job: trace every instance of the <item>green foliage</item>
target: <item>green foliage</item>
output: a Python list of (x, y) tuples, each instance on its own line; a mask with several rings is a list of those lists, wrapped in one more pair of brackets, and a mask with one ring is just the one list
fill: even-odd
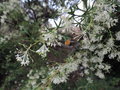
[[(28, 72), (27, 68), (23, 67), (22, 68), (18, 62), (16, 62), (15, 55), (16, 48), (19, 46), (15, 40), (10, 40), (6, 43), (4, 43), (0, 45), (0, 52), (1, 50), (0, 55), (0, 69), (1, 67), (0, 71), (1, 73), (0, 75), (1, 79), (0, 84), (1, 82), (1, 89), (4, 90), (11, 90), (15, 88), (19, 86), (19, 88), (21, 87), (18, 85), (22, 85), (22, 83), (24, 83), (26, 79), (26, 76)], [(12, 84), (12, 88), (11, 86)]]

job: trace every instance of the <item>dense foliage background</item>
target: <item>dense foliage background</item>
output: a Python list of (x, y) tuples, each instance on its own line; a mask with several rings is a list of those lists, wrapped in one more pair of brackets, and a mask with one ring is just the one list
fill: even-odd
[[(120, 0), (113, 1), (115, 0), (62, 0), (24, 0), (24, 2), (20, 0), (1, 0), (0, 3), (0, 78), (1, 76), (0, 85), (0, 90), (114, 90), (112, 89), (119, 90), (120, 88), (120, 72), (119, 74), (120, 66), (120, 62), (119, 64), (120, 56), (120, 20)], [(84, 5), (82, 9), (79, 6), (81, 2)], [(76, 14), (76, 10), (78, 12), (82, 11), (82, 14)], [(54, 21), (55, 27), (53, 27), (51, 21)]]

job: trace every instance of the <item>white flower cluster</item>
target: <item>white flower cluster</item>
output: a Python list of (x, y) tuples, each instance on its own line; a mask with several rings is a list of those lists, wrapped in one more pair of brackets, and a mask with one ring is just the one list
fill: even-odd
[[(39, 75), (37, 70), (35, 74), (33, 74), (33, 70), (29, 70), (31, 71), (27, 74), (27, 78), (28, 76), (29, 78), (30, 79), (28, 83), (33, 86), (36, 85), (37, 81), (38, 78), (39, 80)], [(34, 70), (34, 72), (35, 72), (35, 71)]]
[(98, 4), (96, 1), (96, 4), (95, 4), (97, 8), (96, 11), (97, 11), (95, 16), (94, 20), (98, 22), (102, 22), (105, 26), (106, 24), (109, 29), (110, 27), (116, 25), (116, 21), (117, 22), (119, 21), (117, 19), (113, 19), (110, 15), (111, 14), (116, 10), (115, 7), (116, 7), (115, 4), (110, 5), (112, 4), (107, 4), (105, 0), (104, 2), (103, 0), (99, 2), (99, 0), (98, 0)]
[(116, 33), (116, 40), (120, 40), (120, 31)]
[(47, 56), (47, 52), (49, 52), (49, 50), (45, 44), (43, 44), (36, 52), (43, 57), (46, 57)]
[(7, 18), (6, 13), (7, 15), (7, 11), (2, 12), (5, 14), (1, 16), (1, 23), (5, 23), (5, 21)]
[(99, 70), (94, 74), (97, 76), (102, 79), (106, 78), (105, 77), (101, 70)]
[[(36, 69), (31, 69), (27, 75), (27, 76), (29, 79), (27, 85), (26, 83), (27, 90), (28, 88), (32, 89), (30, 88), (35, 89), (41, 84), (42, 86), (43, 84), (43, 86), (40, 87), (40, 89), (41, 90), (42, 87), (43, 88), (45, 88), (44, 89), (49, 87), (45, 87), (44, 86), (44, 83), (45, 85), (48, 81), (49, 82), (46, 78), (45, 80), (46, 74), (47, 74), (45, 69), (43, 67), (38, 70)], [(39, 83), (38, 84), (38, 82), (39, 82)]]
[(51, 30), (46, 30), (42, 31), (42, 36), (44, 37), (42, 37), (45, 42), (47, 46), (54, 46), (55, 47), (57, 45), (61, 45), (60, 41), (59, 43), (58, 41), (62, 39), (62, 35), (58, 34), (57, 30), (55, 29)]
[[(68, 63), (58, 66), (57, 68), (57, 72), (60, 72), (56, 74), (51, 80), (54, 84), (58, 84), (63, 82), (67, 82), (68, 77), (71, 72), (72, 74), (72, 72), (77, 70), (78, 68), (79, 63), (76, 61)], [(50, 76), (54, 75), (56, 71), (56, 69), (54, 72), (54, 67), (52, 72), (51, 70)]]
[(54, 46), (59, 45), (60, 47), (61, 43), (61, 42), (58, 41), (61, 40), (62, 40), (62, 35), (58, 34), (57, 31), (58, 30), (52, 29), (54, 30), (49, 30), (45, 28), (45, 29), (39, 31), (42, 33), (42, 34), (40, 38), (42, 38), (42, 42), (41, 40), (40, 44), (44, 44), (37, 50), (36, 51), (37, 53), (43, 57), (46, 57), (47, 56), (47, 52), (49, 52), (49, 47), (53, 47), (51, 46), (56, 47)]
[(30, 88), (35, 89), (37, 86), (38, 85), (37, 81), (39, 80), (40, 76), (39, 71), (37, 70), (30, 70), (30, 71), (27, 75), (27, 76), (29, 79), (27, 84), (26, 87), (28, 88), (32, 87)]
[(11, 37), (7, 35), (3, 37), (0, 37), (0, 44), (8, 42), (6, 41), (9, 40)]
[(67, 82), (67, 77), (66, 76), (58, 77), (60, 76), (55, 76), (51, 81), (55, 84), (59, 84), (65, 82)]
[(89, 83), (93, 83), (93, 80), (89, 77), (88, 76), (87, 80)]
[(27, 51), (25, 51), (25, 52), (17, 54), (16, 56), (17, 62), (18, 60), (21, 64), (21, 66), (29, 65), (30, 62)]
[[(104, 63), (103, 62), (104, 56), (108, 54), (109, 54), (108, 58), (114, 58), (118, 56), (118, 51), (114, 48), (115, 46), (114, 41), (114, 37), (113, 39), (112, 34), (110, 30), (110, 27), (115, 26), (118, 21), (118, 20), (110, 15), (115, 12), (115, 8), (116, 6), (112, 3), (108, 2), (104, 0), (97, 0), (95, 4), (95, 8), (93, 13), (90, 14), (93, 19), (93, 21), (87, 24), (90, 25), (91, 25), (92, 29), (90, 28), (85, 28), (87, 29), (86, 32), (87, 33), (86, 36), (84, 36), (81, 47), (81, 49), (86, 50), (84, 51), (80, 51), (79, 54), (76, 54), (77, 58), (80, 58), (78, 59), (82, 61), (80, 62), (84, 67), (88, 68), (86, 71), (86, 68), (84, 72), (87, 76), (89, 73), (89, 71), (93, 71), (97, 73), (94, 74), (100, 78), (104, 78), (105, 77), (103, 72), (101, 71), (106, 71), (108, 72), (110, 68), (110, 66)], [(116, 38), (119, 39), (119, 31), (116, 35)], [(87, 23), (86, 21), (85, 24)], [(107, 35), (109, 36), (104, 36)]]
[(4, 24), (6, 19), (7, 19), (7, 14), (14, 10), (15, 10), (15, 7), (17, 10), (17, 6), (18, 7), (20, 3), (19, 0), (11, 0), (8, 2), (0, 3), (0, 7), (4, 8), (3, 9), (3, 15), (1, 15), (1, 20), (0, 21), (3, 25)]

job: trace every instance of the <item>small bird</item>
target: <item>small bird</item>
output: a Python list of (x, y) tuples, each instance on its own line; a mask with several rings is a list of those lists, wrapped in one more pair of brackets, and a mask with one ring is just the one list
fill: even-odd
[(64, 43), (65, 46), (72, 46), (76, 45), (77, 42), (82, 39), (83, 35), (82, 31), (80, 27), (70, 26), (70, 27), (63, 29), (59, 29), (58, 32), (69, 37), (70, 39), (65, 40)]
[(64, 44), (69, 46), (71, 42), (70, 40), (66, 40)]
[(64, 35), (70, 36), (71, 38), (70, 42), (72, 40), (75, 41), (79, 41), (82, 37), (83, 36), (81, 28), (73, 26), (70, 26), (70, 27), (63, 29), (59, 29), (58, 32)]

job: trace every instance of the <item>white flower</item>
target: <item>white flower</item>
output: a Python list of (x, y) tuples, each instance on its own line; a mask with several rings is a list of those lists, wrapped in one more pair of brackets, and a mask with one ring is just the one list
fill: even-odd
[(93, 83), (93, 81), (89, 76), (87, 79), (88, 83)]
[(116, 33), (116, 40), (120, 40), (120, 31)]
[(16, 57), (17, 61), (21, 62), (21, 66), (29, 65), (30, 62), (29, 59), (27, 52), (24, 52), (23, 55), (21, 55), (17, 54)]
[(104, 65), (101, 64), (99, 65), (98, 66), (99, 69), (104, 69)]
[(89, 66), (87, 63), (88, 62), (83, 62), (82, 64), (85, 68)]
[(21, 66), (29, 65), (30, 61), (28, 60), (25, 61), (24, 59), (21, 63)]
[(95, 75), (102, 79), (106, 78), (105, 77), (101, 70), (98, 70)]
[(0, 39), (0, 44), (7, 41), (6, 40), (6, 39), (2, 37)]
[(5, 19), (8, 17), (6, 15), (2, 15), (4, 16), (1, 16), (1, 23), (5, 23)]
[(104, 70), (106, 70), (108, 72), (111, 67), (112, 66), (106, 65), (104, 66)]
[(22, 59), (18, 53), (16, 56), (17, 61), (22, 61)]
[(46, 53), (50, 51), (49, 50), (44, 43), (41, 48), (40, 46), (40, 50), (39, 48), (36, 52), (42, 56), (42, 57), (46, 57)]
[(85, 69), (84, 72), (86, 75), (89, 75), (89, 70), (87, 69)]
[(47, 46), (54, 46), (55, 47), (57, 45), (61, 45), (61, 43), (57, 41), (62, 39), (62, 35), (58, 34), (56, 28), (55, 30), (49, 31), (45, 30), (47, 31), (44, 30), (42, 31), (43, 35), (43, 37), (42, 37), (45, 42), (46, 42)]
[(32, 80), (31, 83), (32, 86), (36, 85), (36, 80)]
[(3, 19), (2, 18), (0, 22), (2, 23), (5, 23), (5, 20)]
[(112, 38), (110, 38), (107, 43), (107, 44), (109, 47), (113, 47), (114, 46), (114, 42)]
[(117, 55), (117, 53), (113, 52), (112, 51), (108, 57), (111, 59), (114, 59)]
[(29, 21), (29, 16), (26, 16), (24, 19), (27, 21)]
[(47, 41), (54, 40), (55, 36), (51, 33), (46, 33), (48, 34), (44, 34), (44, 40)]
[(52, 81), (54, 84), (59, 84), (63, 82), (66, 82), (67, 81), (67, 77), (66, 76), (62, 77), (57, 76), (53, 78)]

